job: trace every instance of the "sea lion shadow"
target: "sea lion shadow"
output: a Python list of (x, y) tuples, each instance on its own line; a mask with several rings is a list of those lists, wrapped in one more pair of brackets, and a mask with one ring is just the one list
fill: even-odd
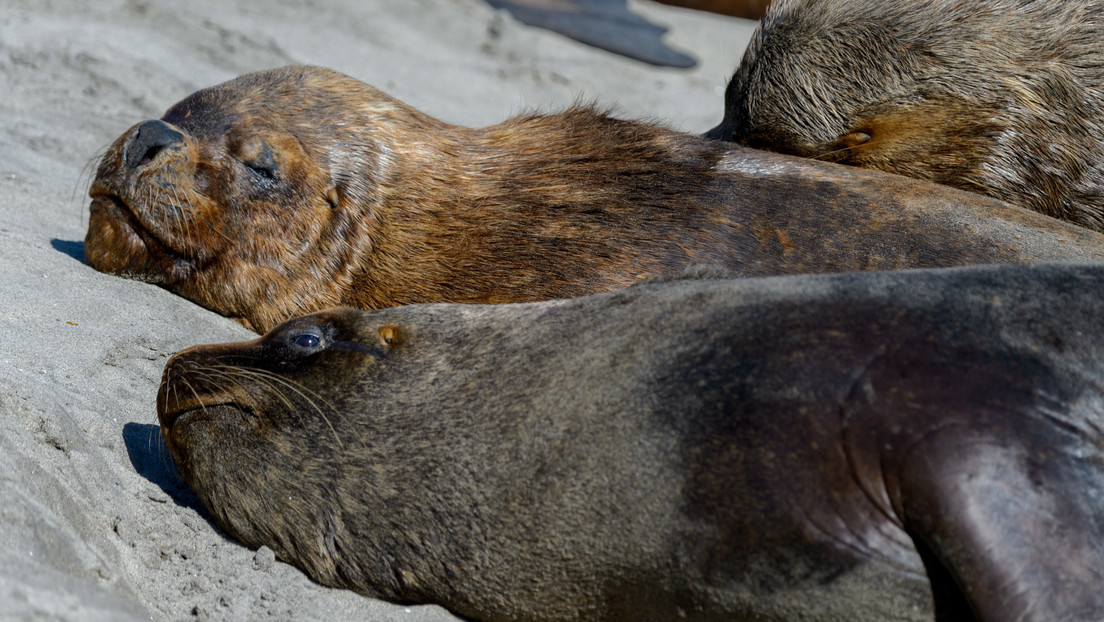
[(122, 435), (131, 464), (139, 475), (156, 485), (178, 505), (195, 510), (204, 516), (208, 516), (206, 510), (195, 493), (186, 485), (176, 469), (162, 436), (159, 427), (154, 424), (124, 423)]
[(54, 238), (50, 242), (51, 246), (56, 250), (75, 259), (80, 262), (87, 265), (87, 262), (85, 258), (84, 245), (83, 241), (69, 241)]

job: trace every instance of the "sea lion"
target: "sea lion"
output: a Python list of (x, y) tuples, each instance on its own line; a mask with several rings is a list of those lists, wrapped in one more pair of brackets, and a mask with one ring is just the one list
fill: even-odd
[(858, 0), (777, 0), (769, 7), (726, 90), (724, 121), (708, 134), (760, 148), (893, 172), (985, 194), (1098, 231), (1104, 230), (1104, 42), (1104, 0), (894, 0), (876, 3)]
[(1104, 264), (1022, 264), (919, 271), (656, 283), (575, 299), (513, 305), (418, 305), (371, 312), (341, 309), (293, 319), (253, 342), (193, 347), (169, 360), (157, 399), (161, 429), (174, 462), (219, 526), (250, 547), (265, 545), (321, 583), (398, 601), (437, 603), (475, 620), (930, 620), (1104, 620)]
[(290, 317), (341, 304), (369, 309), (423, 302), (503, 303), (570, 297), (620, 288), (648, 277), (676, 273), (695, 263), (720, 265), (744, 276), (925, 267), (1051, 259), (1104, 260), (1104, 236), (986, 198), (920, 181), (753, 150), (644, 123), (619, 120), (587, 107), (556, 114), (521, 116), (488, 128), (472, 129), (443, 124), (348, 76), (317, 67), (289, 67), (246, 75), (189, 96), (157, 120), (137, 124), (106, 150), (93, 183), (85, 255), (95, 269), (154, 282), (261, 332)]

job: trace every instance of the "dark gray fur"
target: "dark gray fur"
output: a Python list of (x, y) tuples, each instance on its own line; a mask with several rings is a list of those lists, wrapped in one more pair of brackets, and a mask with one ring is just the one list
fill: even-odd
[[(266, 545), (320, 582), (400, 601), (437, 603), (478, 620), (890, 620), (977, 619), (989, 622), (1104, 619), (1104, 264), (1040, 264), (727, 281), (688, 279), (564, 301), (494, 306), (422, 305), (372, 312), (335, 310), (291, 320), (255, 342), (191, 348), (169, 362), (159, 402), (163, 431), (181, 472), (223, 528), (250, 546)], [(220, 366), (273, 374), (278, 381), (218, 371)]]

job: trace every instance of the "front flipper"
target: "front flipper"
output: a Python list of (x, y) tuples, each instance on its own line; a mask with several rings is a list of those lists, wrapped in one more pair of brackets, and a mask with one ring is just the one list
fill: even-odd
[(997, 420), (985, 426), (949, 426), (932, 433), (911, 448), (898, 472), (899, 510), (928, 567), (938, 612), (950, 614), (946, 619), (963, 619), (953, 613), (965, 600), (978, 620), (986, 622), (1025, 621), (1054, 622), (1104, 619), (1104, 473), (1099, 450), (1068, 430), (1050, 429), (1046, 420), (1031, 418), (1028, 426), (1019, 414), (1013, 414), (1004, 426)]

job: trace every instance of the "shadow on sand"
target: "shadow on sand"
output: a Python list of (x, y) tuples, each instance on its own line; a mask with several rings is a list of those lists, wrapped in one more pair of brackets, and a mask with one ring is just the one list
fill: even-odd
[(51, 246), (56, 250), (78, 261), (87, 265), (85, 260), (84, 245), (83, 241), (75, 241), (61, 240), (55, 238), (50, 241)]
[(182, 479), (177, 471), (161, 434), (160, 428), (155, 425), (130, 422), (123, 425), (123, 438), (131, 463), (138, 474), (156, 485), (178, 505), (196, 510), (205, 517), (210, 517), (198, 498)]

